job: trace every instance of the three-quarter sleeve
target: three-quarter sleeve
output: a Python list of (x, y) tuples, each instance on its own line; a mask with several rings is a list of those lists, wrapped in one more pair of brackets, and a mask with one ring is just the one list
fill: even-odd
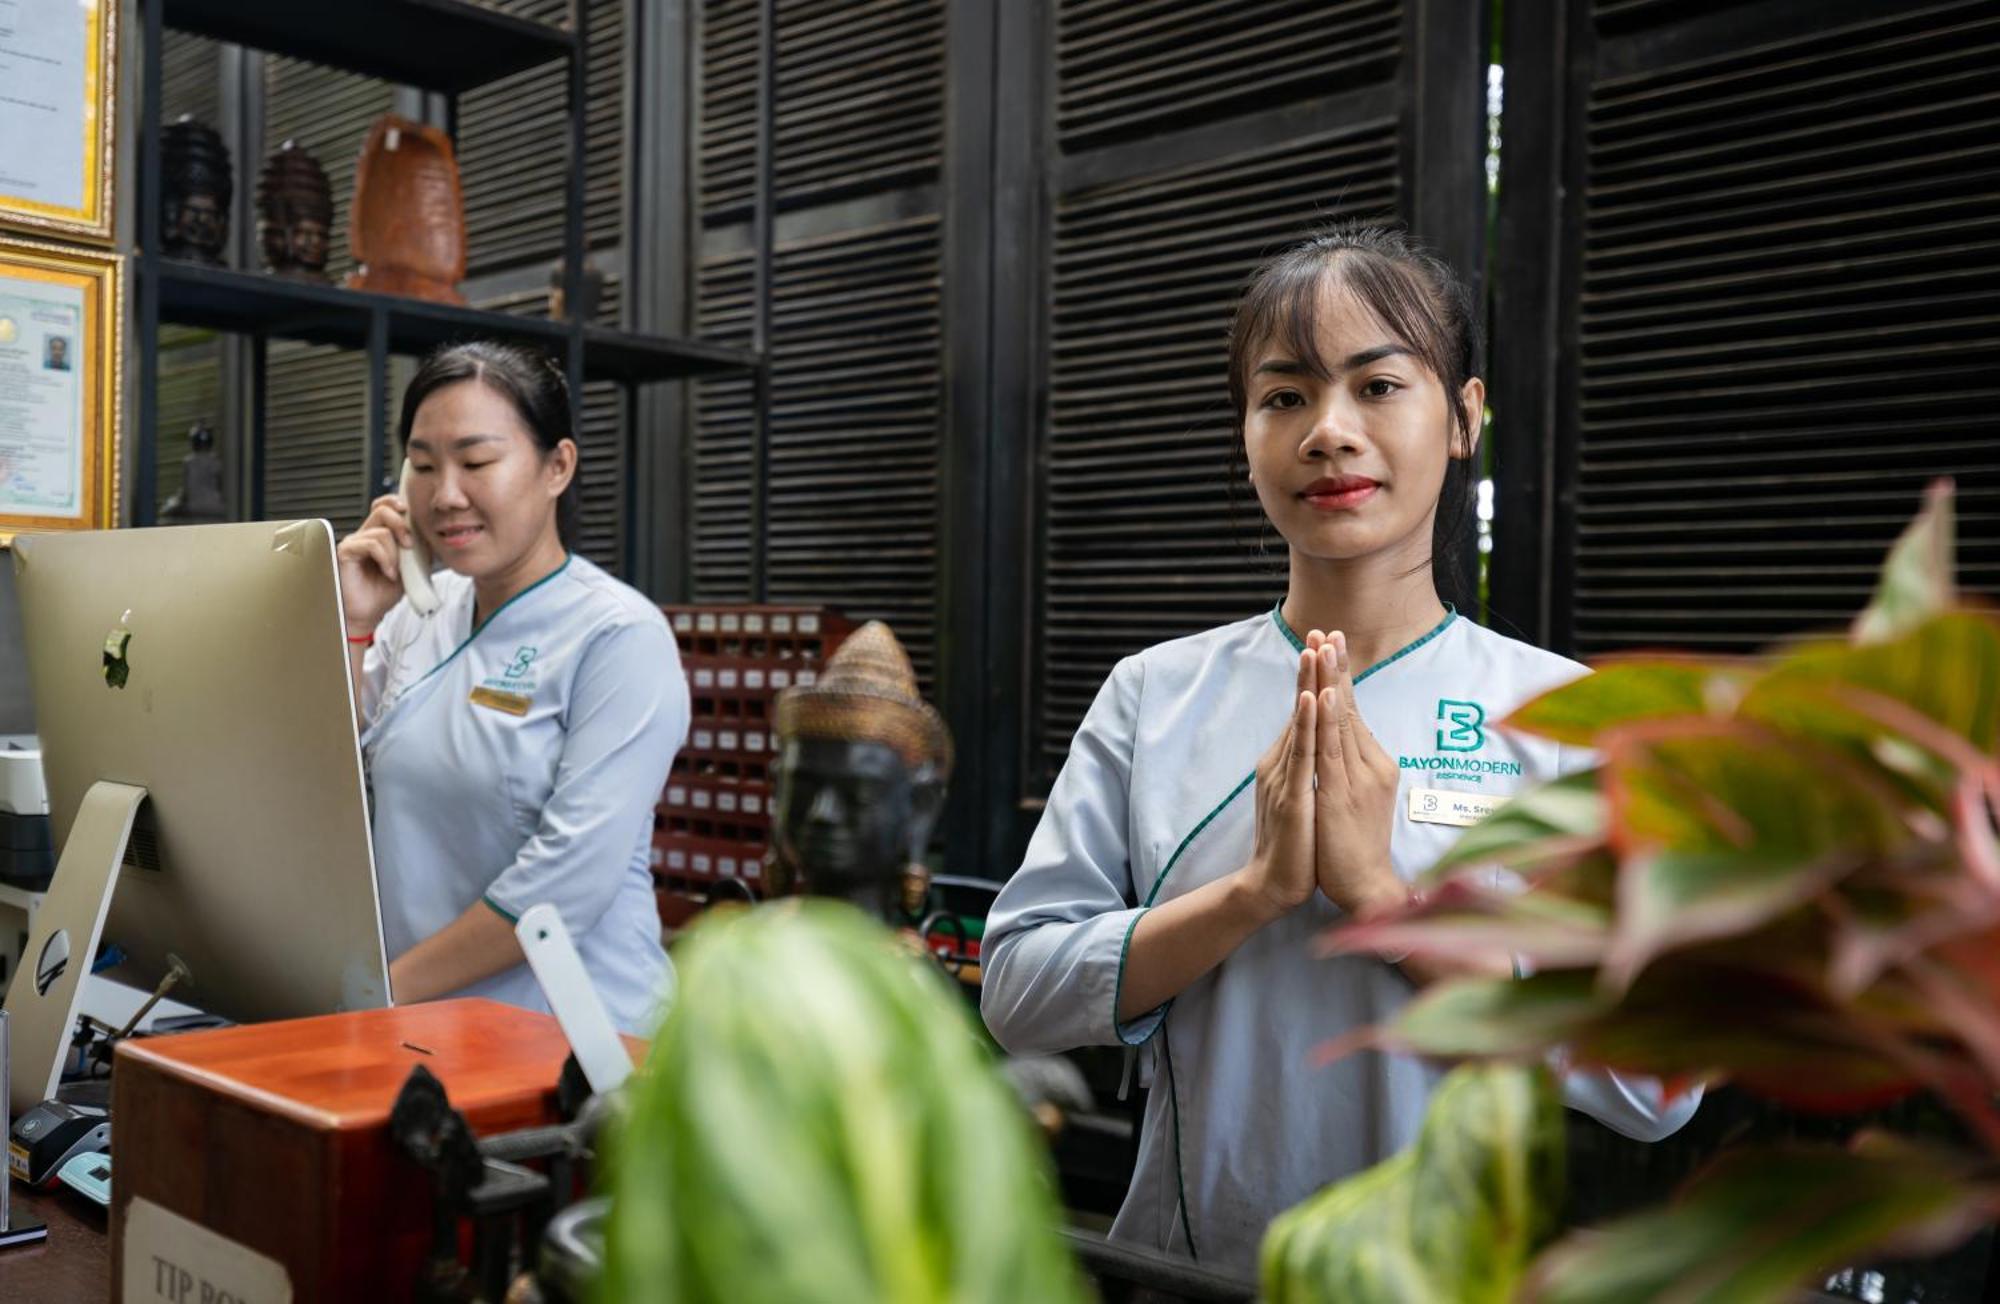
[(484, 894), (485, 902), (511, 919), (540, 902), (556, 905), (571, 936), (583, 936), (611, 904), (648, 829), (675, 754), (687, 735), (691, 704), (673, 639), (663, 622), (636, 621), (611, 627), (585, 647), (568, 700), (563, 744), (550, 793), (533, 834)]
[(1121, 1025), (1116, 1014), (1126, 956), (1133, 931), (1146, 908), (1135, 903), (1128, 843), (1131, 771), (1141, 684), (1140, 662), (1130, 658), (1115, 667), (1080, 726), (1022, 864), (999, 895), (989, 917), (982, 958), (981, 1013), (997, 1041), (1013, 1054), (1043, 1053), (1096, 1044), (1141, 1044), (1158, 1028), (1163, 1009)]

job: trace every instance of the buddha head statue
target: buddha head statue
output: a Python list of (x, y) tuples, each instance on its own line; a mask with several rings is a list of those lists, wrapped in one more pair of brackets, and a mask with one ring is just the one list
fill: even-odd
[(913, 668), (902, 646), (886, 624), (871, 621), (845, 639), (815, 683), (786, 690), (777, 700), (774, 730), (780, 754), (774, 767), (772, 851), (768, 882), (776, 892), (800, 891), (843, 898), (886, 920), (909, 910), (912, 897), (921, 902), (928, 881), (920, 861), (941, 808), (952, 762), (952, 741), (940, 715), (918, 695)]
[(313, 155), (290, 139), (268, 157), (259, 175), (256, 195), (259, 241), (266, 268), (276, 274), (297, 279), (324, 282), (333, 212), (330, 186), (324, 170)]
[(186, 114), (161, 130), (162, 251), (169, 257), (220, 265), (227, 238), (233, 190), (233, 172), (227, 148), (216, 130)]

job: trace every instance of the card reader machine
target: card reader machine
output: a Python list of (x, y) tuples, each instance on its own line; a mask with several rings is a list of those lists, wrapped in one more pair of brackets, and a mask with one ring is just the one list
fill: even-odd
[(54, 1186), (62, 1166), (78, 1155), (100, 1152), (109, 1149), (111, 1128), (107, 1110), (97, 1107), (48, 1099), (25, 1113), (15, 1122), (9, 1138), (8, 1161), (12, 1176), (32, 1186)]

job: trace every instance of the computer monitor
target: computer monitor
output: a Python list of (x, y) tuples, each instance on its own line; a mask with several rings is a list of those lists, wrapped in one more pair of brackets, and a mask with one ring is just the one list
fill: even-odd
[(12, 1027), (11, 1101), (17, 1113), (53, 1095), (76, 1012), (76, 994), (103, 941), (123, 957), (107, 975), (144, 988), (157, 984), (177, 956), (193, 977), (174, 997), (243, 1023), (385, 1006), (389, 991), (331, 528), (322, 520), (18, 536), (13, 556), (58, 867), (5, 1002)]

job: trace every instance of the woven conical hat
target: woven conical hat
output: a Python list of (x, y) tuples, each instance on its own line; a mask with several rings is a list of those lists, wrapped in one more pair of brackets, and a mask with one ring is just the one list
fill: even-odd
[(914, 669), (904, 649), (886, 623), (871, 621), (847, 637), (813, 685), (790, 688), (778, 697), (774, 728), (779, 739), (797, 738), (878, 742), (894, 748), (912, 768), (934, 767), (940, 779), (949, 774), (953, 758), (951, 738), (940, 716), (918, 693)]

